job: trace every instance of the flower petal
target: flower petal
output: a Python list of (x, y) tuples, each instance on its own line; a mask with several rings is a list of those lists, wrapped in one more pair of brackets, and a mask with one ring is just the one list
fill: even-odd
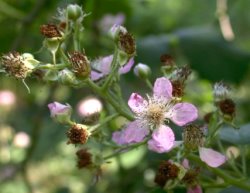
[(94, 80), (92, 81), (98, 80), (104, 76), (104, 74), (94, 71), (91, 71), (91, 75), (90, 75), (92, 80)]
[(200, 157), (202, 161), (203, 161), (208, 165), (211, 167), (218, 167), (224, 163), (226, 162), (227, 158), (222, 154), (209, 148), (200, 147), (199, 150)]
[(72, 110), (70, 106), (70, 105), (67, 104), (65, 105), (62, 104), (57, 102), (53, 102), (53, 103), (48, 104), (48, 107), (50, 111), (51, 115), (51, 117), (54, 117), (60, 114), (71, 114), (71, 110)]
[(162, 153), (170, 151), (173, 147), (175, 142), (175, 136), (171, 128), (163, 125), (161, 125), (158, 129), (154, 130), (153, 134), (152, 135), (152, 139), (148, 141), (148, 147), (149, 149), (158, 153)]
[(134, 121), (129, 123), (128, 123), (127, 127), (121, 131), (117, 131), (113, 133), (112, 138), (112, 140), (118, 144), (122, 145), (124, 144), (128, 144), (137, 143), (143, 141), (145, 137), (149, 134), (149, 129), (145, 128), (143, 128), (139, 122), (140, 121)]
[(165, 98), (170, 99), (172, 96), (172, 85), (170, 81), (166, 78), (164, 77), (160, 77), (162, 78), (157, 78), (154, 84), (153, 92), (156, 96)]
[(130, 122), (124, 130), (123, 135), (125, 143), (129, 143), (127, 144), (133, 143), (137, 143), (143, 141), (145, 137), (149, 134), (149, 129), (147, 128), (142, 127), (142, 126), (139, 121), (132, 121), (134, 122)]
[(195, 185), (197, 186), (190, 187), (187, 192), (188, 193), (202, 193), (202, 189), (200, 185)]
[(132, 93), (128, 101), (128, 104), (132, 111), (136, 113), (141, 112), (143, 109), (144, 104), (147, 103), (144, 99), (144, 98), (140, 96), (140, 95), (136, 93)]
[(128, 63), (124, 65), (124, 66), (119, 69), (119, 73), (122, 74), (128, 73), (131, 69), (134, 64), (134, 60), (132, 57), (128, 62)]
[(113, 132), (112, 137), (112, 141), (113, 141), (118, 144), (121, 145), (125, 144), (123, 137), (123, 131), (115, 131), (117, 132)]
[(198, 115), (198, 111), (196, 107), (193, 105), (189, 103), (178, 103), (175, 105), (165, 114), (166, 118), (168, 118), (172, 120), (173, 122), (179, 126), (182, 126), (197, 119)]

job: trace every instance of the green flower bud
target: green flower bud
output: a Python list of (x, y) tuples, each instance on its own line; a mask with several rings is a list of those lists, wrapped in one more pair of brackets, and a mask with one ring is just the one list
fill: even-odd
[(76, 21), (77, 20), (80, 18), (83, 18), (84, 16), (82, 9), (79, 5), (73, 4), (75, 5), (71, 4), (67, 6), (66, 10), (69, 21), (70, 20)]
[(58, 73), (59, 81), (60, 82), (63, 84), (70, 85), (77, 85), (79, 82), (76, 77), (74, 73), (68, 69), (65, 69), (63, 70)]
[(149, 78), (151, 74), (151, 70), (150, 67), (145, 64), (140, 63), (136, 65), (134, 69), (134, 74), (138, 77), (142, 79), (147, 79)]

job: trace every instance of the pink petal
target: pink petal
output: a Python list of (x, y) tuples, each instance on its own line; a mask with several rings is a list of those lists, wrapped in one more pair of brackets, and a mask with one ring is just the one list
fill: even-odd
[(200, 147), (199, 150), (200, 157), (202, 161), (203, 161), (208, 165), (211, 167), (218, 167), (226, 162), (227, 158), (222, 154), (209, 148)]
[(112, 136), (112, 141), (113, 141), (118, 144), (121, 145), (125, 144), (123, 137), (123, 132), (121, 131), (117, 131), (113, 133)]
[(93, 81), (98, 80), (104, 76), (104, 74), (94, 71), (91, 71), (91, 78)]
[(193, 105), (189, 103), (178, 103), (175, 105), (165, 114), (166, 118), (168, 118), (172, 120), (173, 122), (179, 126), (182, 126), (197, 119), (198, 117), (198, 112), (197, 108)]
[(100, 71), (105, 75), (109, 74), (109, 73), (111, 69), (111, 64), (113, 59), (113, 55), (108, 55), (110, 56), (106, 56), (100, 59)]
[(70, 105), (64, 105), (60, 103), (56, 102), (55, 102), (48, 104), (48, 107), (50, 111), (51, 115), (51, 117), (54, 117), (59, 114), (66, 114), (70, 112), (71, 110), (71, 109)]
[(172, 96), (172, 85), (170, 81), (166, 78), (164, 77), (160, 77), (162, 78), (157, 78), (154, 84), (154, 86), (153, 91), (154, 95), (165, 98), (170, 99)]
[(149, 129), (142, 127), (139, 121), (132, 121), (134, 122), (130, 122), (127, 126), (125, 130), (124, 128), (123, 135), (123, 136), (125, 143), (131, 144), (132, 143), (137, 143), (143, 141), (145, 137), (149, 134)]
[(188, 193), (202, 193), (202, 189), (200, 185), (195, 185), (197, 186), (190, 187), (187, 192)]
[(167, 126), (161, 125), (158, 129), (154, 130), (153, 134), (152, 135), (152, 139), (148, 141), (148, 147), (149, 149), (158, 153), (162, 153), (170, 151), (173, 148), (175, 140), (175, 136), (172, 130), (172, 129)]
[(118, 144), (122, 145), (124, 144), (128, 144), (137, 143), (143, 141), (145, 137), (149, 134), (149, 129), (145, 128), (144, 129), (138, 121), (133, 121), (128, 124), (126, 128), (121, 131), (117, 131), (113, 133), (112, 138), (112, 140)]
[(139, 112), (140, 112), (144, 109), (142, 109), (144, 105), (146, 102), (143, 97), (142, 98), (139, 94), (135, 93), (132, 93), (128, 101), (128, 104), (132, 111), (136, 113)]
[(119, 69), (119, 73), (122, 74), (128, 73), (131, 69), (134, 64), (134, 60), (132, 57), (128, 62), (128, 63), (124, 65), (124, 66)]
[(189, 169), (190, 168), (189, 164), (189, 160), (185, 158), (184, 158), (182, 162), (182, 166), (186, 169)]

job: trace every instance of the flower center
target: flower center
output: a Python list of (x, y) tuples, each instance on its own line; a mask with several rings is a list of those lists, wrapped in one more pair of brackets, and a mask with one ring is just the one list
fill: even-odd
[(153, 104), (149, 104), (146, 114), (146, 118), (148, 121), (150, 123), (154, 125), (159, 125), (163, 123), (164, 119), (164, 114), (165, 108), (164, 108), (159, 104), (151, 103)]

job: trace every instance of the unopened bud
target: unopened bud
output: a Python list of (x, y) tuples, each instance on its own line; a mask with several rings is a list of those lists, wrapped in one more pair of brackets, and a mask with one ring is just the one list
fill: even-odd
[(71, 20), (75, 21), (84, 17), (84, 14), (82, 9), (79, 5), (75, 4), (72, 4), (68, 5), (66, 9), (67, 15), (69, 20)]
[(72, 115), (72, 109), (70, 105), (68, 104), (64, 105), (57, 102), (54, 102), (49, 104), (48, 103), (48, 107), (50, 111), (51, 115), (52, 118), (56, 121), (63, 124), (67, 124), (70, 123), (71, 113)]
[(145, 64), (140, 63), (136, 65), (134, 69), (134, 74), (138, 77), (142, 79), (147, 79), (149, 78), (151, 74), (151, 70), (149, 66)]
[(121, 33), (127, 33), (127, 29), (124, 27), (120, 25), (114, 24), (109, 31), (109, 36), (110, 34), (111, 38), (115, 40), (115, 41), (118, 40), (120, 32)]
[(76, 77), (74, 73), (68, 69), (67, 68), (63, 70), (61, 70), (58, 74), (58, 78), (59, 82), (63, 83), (61, 84), (70, 85), (77, 85), (79, 82)]

